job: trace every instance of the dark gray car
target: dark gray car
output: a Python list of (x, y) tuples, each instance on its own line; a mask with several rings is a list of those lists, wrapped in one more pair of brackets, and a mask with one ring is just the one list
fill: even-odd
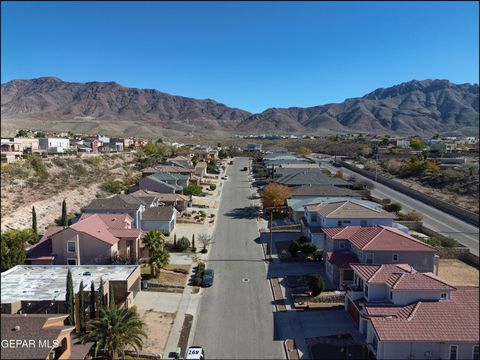
[(214, 275), (214, 270), (212, 269), (206, 269), (204, 272), (202, 284), (203, 287), (209, 287), (213, 285)]

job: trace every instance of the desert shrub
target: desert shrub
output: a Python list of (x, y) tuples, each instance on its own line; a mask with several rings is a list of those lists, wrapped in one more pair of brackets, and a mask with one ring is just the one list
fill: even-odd
[(213, 219), (208, 222), (210, 223), (214, 223), (214, 220)]
[(309, 290), (311, 291), (313, 296), (317, 296), (323, 291), (325, 286), (323, 278), (318, 274), (311, 276), (310, 280), (309, 281)]
[(190, 246), (190, 241), (185, 237), (181, 237), (177, 242), (176, 246), (177, 250), (182, 251), (183, 251), (187, 250)]
[(296, 257), (298, 252), (300, 249), (300, 243), (299, 245), (298, 241), (294, 240), (295, 241), (292, 241), (289, 247), (289, 251), (292, 257)]
[(414, 221), (421, 222), (423, 219), (423, 215), (415, 210), (413, 210), (403, 216), (403, 220), (410, 221)]
[(107, 192), (112, 194), (116, 194), (121, 193), (124, 189), (124, 185), (121, 181), (117, 180), (107, 180), (101, 185), (101, 189)]
[(215, 214), (210, 214), (210, 218), (214, 218), (215, 216)]
[(84, 163), (88, 164), (96, 168), (98, 168), (100, 165), (102, 161), (102, 158), (99, 156), (94, 156), (96, 157), (91, 157), (83, 159)]
[(29, 155), (27, 162), (34, 170), (37, 176), (42, 180), (46, 180), (49, 176), (48, 170), (44, 163), (42, 158), (38, 154), (34, 154), (30, 156)]
[(183, 191), (184, 195), (188, 195), (201, 196), (203, 195), (202, 188), (202, 187), (196, 184), (189, 184), (188, 186), (183, 189)]
[(82, 164), (78, 163), (73, 163), (75, 164), (71, 164), (71, 167), (74, 172), (78, 175), (86, 175), (88, 171), (87, 170)]
[(216, 185), (215, 184), (211, 184), (209, 187), (210, 190), (214, 191), (216, 189)]
[(198, 269), (204, 271), (205, 269), (205, 263), (201, 262), (199, 263), (198, 264)]
[(59, 157), (54, 157), (51, 161), (53, 164), (59, 167), (61, 167), (63, 168), (68, 166), (68, 164), (67, 160)]
[(161, 232), (160, 230), (161, 234), (167, 237), (171, 236), (170, 235), (170, 232), (166, 230), (161, 230)]
[(391, 212), (398, 213), (401, 211), (402, 207), (403, 206), (399, 203), (393, 203), (385, 205), (384, 204), (384, 209), (387, 211)]
[(203, 218), (204, 218), (208, 215), (207, 214), (205, 211), (201, 210), (202, 211), (199, 211), (200, 216)]
[(205, 254), (209, 251), (205, 248), (200, 251), (202, 254)]
[(385, 198), (381, 200), (381, 203), (385, 205), (387, 205), (391, 203), (391, 199), (387, 198)]
[(202, 282), (202, 278), (200, 277), (195, 277), (193, 283), (194, 286), (201, 286)]
[(2, 180), (5, 179), (24, 179), (28, 177), (29, 173), (28, 168), (23, 165), (24, 164), (17, 162), (19, 163), (2, 164), (1, 167), (1, 174)]
[(309, 255), (314, 253), (317, 249), (316, 245), (310, 242), (304, 242), (306, 243), (301, 243), (300, 246), (299, 250), (305, 255)]

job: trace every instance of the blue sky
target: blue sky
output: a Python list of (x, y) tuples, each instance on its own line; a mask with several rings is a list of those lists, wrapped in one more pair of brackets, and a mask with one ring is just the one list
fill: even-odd
[(1, 81), (49, 76), (56, 76), (66, 81), (80, 82), (93, 81), (115, 81), (125, 86), (156, 89), (173, 94), (203, 99), (208, 98), (253, 112), (260, 112), (270, 107), (309, 106), (342, 101), (347, 98), (361, 96), (375, 89), (414, 79), (439, 78), (458, 83), (479, 83), (479, 6), (477, 2), (367, 2), (359, 3), (337, 2), (76, 2), (1, 2)]

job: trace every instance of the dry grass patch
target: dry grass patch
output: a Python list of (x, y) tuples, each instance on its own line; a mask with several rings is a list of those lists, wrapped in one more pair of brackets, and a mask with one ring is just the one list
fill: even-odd
[(439, 268), (438, 275), (441, 279), (454, 286), (479, 286), (479, 270), (467, 264), (460, 260), (456, 259), (439, 259)]
[(159, 312), (150, 310), (138, 310), (140, 316), (145, 325), (145, 331), (148, 335), (148, 336), (144, 343), (142, 352), (154, 353), (163, 355), (170, 331), (176, 315), (172, 313)]

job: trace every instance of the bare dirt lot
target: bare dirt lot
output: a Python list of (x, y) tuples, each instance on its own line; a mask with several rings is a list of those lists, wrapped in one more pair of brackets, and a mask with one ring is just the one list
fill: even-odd
[(142, 352), (154, 353), (163, 355), (168, 337), (176, 315), (173, 313), (160, 312), (148, 310), (143, 310), (139, 309), (138, 311), (141, 318), (145, 325), (145, 331), (148, 335), (147, 339), (145, 340)]
[(454, 286), (479, 286), (479, 270), (459, 260), (455, 259), (440, 259), (439, 264), (439, 268), (438, 275), (441, 279)]

